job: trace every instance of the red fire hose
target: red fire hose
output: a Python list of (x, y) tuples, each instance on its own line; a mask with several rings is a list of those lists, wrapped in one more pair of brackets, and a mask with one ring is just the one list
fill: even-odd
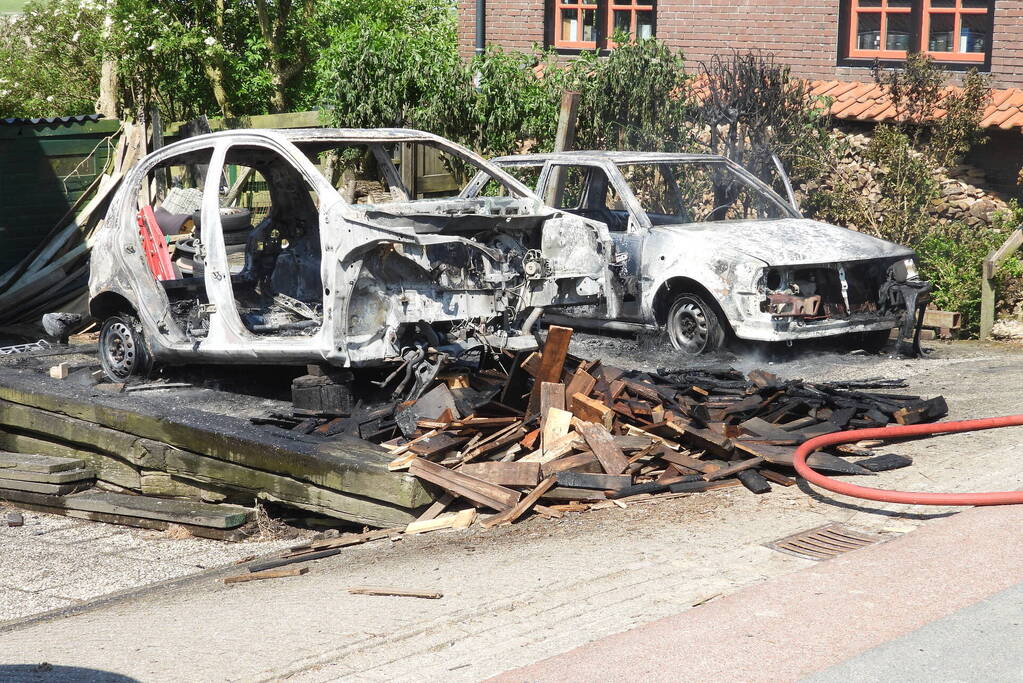
[(1013, 426), (1023, 426), (1023, 414), (1010, 416), (941, 423), (899, 426), (838, 432), (810, 439), (798, 447), (794, 456), (794, 466), (799, 475), (811, 483), (833, 492), (858, 498), (883, 502), (928, 505), (971, 506), (1014, 504), (1023, 503), (1023, 491), (951, 494), (895, 491), (865, 487), (838, 481), (815, 472), (806, 463), (807, 456), (820, 448), (867, 439), (890, 439), (925, 436)]

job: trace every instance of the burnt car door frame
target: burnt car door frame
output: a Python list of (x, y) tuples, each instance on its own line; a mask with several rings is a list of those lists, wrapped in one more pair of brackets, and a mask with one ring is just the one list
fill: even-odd
[[(259, 147), (277, 154), (294, 168), (319, 196), (317, 228), (320, 234), (321, 276), (325, 275), (324, 263), (327, 257), (325, 215), (330, 206), (342, 199), (298, 149), (286, 140), (263, 134), (257, 135), (240, 134), (216, 142), (204, 187), (201, 211), (204, 238), (202, 243), (206, 265), (204, 276), (208, 301), (214, 306), (210, 316), (208, 337), (196, 343), (196, 350), (209, 357), (233, 356), (236, 360), (239, 354), (261, 359), (285, 361), (307, 359), (313, 352), (324, 357), (333, 344), (333, 331), (327, 323), (325, 314), (320, 329), (313, 335), (296, 337), (253, 333), (242, 322), (233, 288), (220, 217), (219, 185), (229, 149), (237, 147)], [(326, 308), (325, 289), (320, 292)]]

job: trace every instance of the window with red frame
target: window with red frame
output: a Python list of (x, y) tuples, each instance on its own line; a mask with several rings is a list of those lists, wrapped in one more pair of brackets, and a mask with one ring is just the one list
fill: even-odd
[(612, 37), (618, 30), (638, 39), (654, 37), (654, 0), (553, 0), (552, 43), (554, 47), (580, 50), (613, 47)]
[(846, 54), (848, 58), (895, 60), (904, 59), (909, 52), (921, 52), (943, 62), (981, 63), (986, 61), (990, 49), (993, 5), (992, 0), (848, 0), (848, 27)]

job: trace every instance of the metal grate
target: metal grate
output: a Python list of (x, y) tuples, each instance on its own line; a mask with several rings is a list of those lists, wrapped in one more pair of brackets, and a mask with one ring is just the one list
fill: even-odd
[(791, 535), (768, 544), (767, 547), (789, 554), (812, 560), (825, 560), (847, 552), (880, 542), (882, 537), (852, 531), (840, 524), (830, 524)]

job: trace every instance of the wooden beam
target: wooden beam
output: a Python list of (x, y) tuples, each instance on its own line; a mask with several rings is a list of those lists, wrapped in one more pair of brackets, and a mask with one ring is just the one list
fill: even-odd
[(545, 382), (556, 383), (560, 381), (573, 330), (569, 328), (553, 325), (549, 329), (542, 351), (541, 363), (530, 395), (526, 413), (527, 418), (539, 414), (542, 385)]
[(410, 466), (409, 473), (464, 498), (499, 511), (507, 510), (516, 504), (521, 496), (518, 492), (505, 488), (422, 459), (415, 459)]
[(629, 462), (622, 451), (615, 443), (609, 432), (601, 425), (583, 422), (578, 422), (576, 426), (606, 473), (615, 475), (623, 473), (629, 467)]

